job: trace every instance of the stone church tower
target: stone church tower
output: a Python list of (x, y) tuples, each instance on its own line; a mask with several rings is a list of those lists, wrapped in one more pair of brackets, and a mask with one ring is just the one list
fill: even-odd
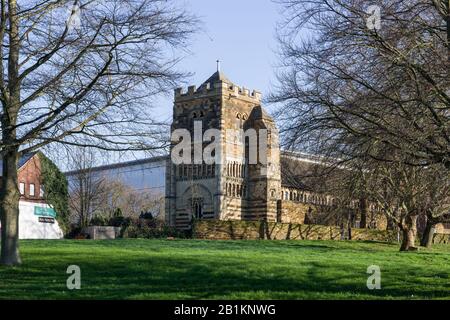
[[(280, 154), (278, 142), (278, 131), (272, 118), (266, 113), (261, 105), (261, 93), (236, 86), (218, 70), (198, 88), (191, 85), (185, 93), (181, 88), (175, 90), (172, 130), (187, 129), (194, 141), (194, 122), (196, 127), (201, 123), (203, 133), (209, 129), (217, 129), (220, 134), (216, 156), (221, 160), (214, 164), (192, 163), (175, 164), (169, 160), (167, 165), (166, 184), (166, 219), (169, 224), (181, 229), (189, 228), (193, 219), (246, 220), (262, 220), (275, 221), (277, 217), (277, 201), (281, 196)], [(210, 143), (202, 143), (204, 147)], [(245, 131), (245, 135), (239, 134)]]

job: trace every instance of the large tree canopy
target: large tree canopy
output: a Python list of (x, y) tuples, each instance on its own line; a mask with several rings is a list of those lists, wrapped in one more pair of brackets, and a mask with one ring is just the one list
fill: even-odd
[(367, 0), (280, 0), (285, 18), (279, 29), (281, 64), (278, 87), (272, 95), (271, 100), (282, 105), (277, 115), (280, 121), (283, 140), (289, 147), (303, 149), (328, 156), (331, 163), (345, 164), (350, 184), (340, 184), (341, 188), (354, 188), (341, 194), (356, 195), (377, 204), (391, 221), (399, 227), (403, 234), (402, 250), (413, 249), (418, 215), (427, 215), (427, 229), (438, 222), (447, 221), (450, 197), (448, 185), (450, 172), (450, 0), (386, 0), (374, 2)]
[(186, 47), (188, 38), (195, 30), (196, 18), (175, 5), (175, 1), (155, 0), (0, 0), (0, 52), (3, 62), (0, 66), (0, 99), (2, 107), (0, 113), (2, 133), (0, 140), (1, 155), (3, 159), (3, 182), (0, 197), (0, 211), (2, 230), (1, 263), (12, 265), (20, 263), (17, 240), (19, 195), (17, 185), (16, 163), (20, 154), (32, 151), (52, 143), (56, 145), (63, 143), (73, 146), (89, 146), (107, 150), (138, 150), (156, 148), (162, 146), (159, 139), (162, 129), (151, 115), (150, 100), (155, 94), (171, 88), (184, 75), (174, 69), (178, 59), (174, 49)]
[[(289, 106), (290, 114), (278, 113), (285, 139), (292, 145), (301, 145), (315, 152), (328, 153), (343, 159), (367, 155), (380, 160), (390, 160), (389, 153), (380, 154), (380, 149), (388, 149), (402, 152), (404, 161), (413, 164), (443, 163), (450, 169), (450, 12), (448, 0), (388, 0), (376, 2), (365, 0), (279, 0), (284, 8), (285, 20), (279, 29), (282, 64), (279, 75), (280, 84), (271, 101), (282, 103), (284, 111)], [(373, 20), (378, 18), (376, 12), (380, 13), (379, 25)]]
[[(155, 147), (154, 131), (159, 129), (150, 114), (149, 101), (155, 94), (172, 87), (182, 75), (173, 69), (177, 59), (169, 53), (170, 47), (181, 46), (193, 30), (192, 17), (185, 12), (174, 7), (170, 1), (146, 0), (121, 1), (117, 0), (95, 1), (61, 0), (55, 1), (29, 0), (25, 1), (2, 1), (2, 17), (0, 34), (3, 46), (1, 54), (5, 63), (0, 71), (4, 77), (0, 81), (0, 97), (3, 104), (2, 116), (14, 123), (8, 127), (7, 123), (2, 124), (2, 130), (15, 130), (15, 137), (10, 141), (5, 137), (1, 141), (3, 148), (22, 146), (21, 152), (29, 152), (50, 142), (62, 142), (74, 145), (89, 145), (105, 149), (138, 150)], [(14, 94), (18, 95), (18, 102), (11, 106), (9, 102)]]

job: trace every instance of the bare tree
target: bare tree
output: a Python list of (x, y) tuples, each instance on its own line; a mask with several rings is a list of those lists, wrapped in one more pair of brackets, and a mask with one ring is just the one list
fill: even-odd
[(374, 12), (367, 9), (376, 4), (368, 0), (279, 0), (286, 18), (279, 31), (282, 63), (279, 74), (280, 85), (270, 100), (283, 104), (278, 116), (282, 124), (281, 133), (290, 145), (332, 155), (341, 159), (369, 156), (377, 160), (390, 161), (389, 157), (378, 159), (377, 151), (380, 146), (401, 152), (407, 156), (401, 158), (414, 166), (441, 163), (450, 170), (450, 122), (449, 117), (450, 93), (450, 9), (448, 0), (389, 0), (376, 3), (380, 12), (380, 25), (373, 24)]
[(362, 165), (356, 161), (351, 162), (351, 165), (339, 166), (339, 161), (329, 162), (325, 160), (318, 164), (307, 164), (285, 159), (281, 159), (281, 164), (282, 172), (287, 182), (295, 188), (307, 191), (312, 191), (323, 196), (328, 196), (332, 198), (332, 203), (322, 207), (307, 219), (309, 223), (343, 225), (347, 228), (353, 227), (357, 219), (357, 214), (360, 213), (359, 227), (364, 228), (370, 225), (373, 218), (376, 218), (369, 209), (369, 201), (367, 194)]
[(5, 265), (16, 265), (21, 263), (18, 247), (18, 209), (19, 195), (17, 183), (16, 164), (21, 154), (43, 147), (51, 143), (78, 146), (90, 146), (106, 150), (140, 150), (162, 146), (157, 139), (161, 133), (161, 126), (150, 116), (149, 105), (152, 96), (170, 87), (184, 75), (174, 70), (177, 59), (172, 48), (186, 48), (186, 41), (195, 30), (196, 19), (170, 1), (162, 0), (52, 0), (0, 0), (0, 54), (3, 60), (0, 69), (1, 129), (1, 155), (3, 159), (3, 181), (0, 197), (0, 210), (2, 230), (1, 253), (1, 263)]
[[(442, 165), (434, 165), (426, 167), (419, 167), (407, 165), (401, 161), (389, 163), (374, 163), (372, 169), (366, 173), (367, 185), (368, 185), (367, 192), (370, 199), (377, 203), (386, 215), (388, 219), (394, 222), (398, 226), (402, 233), (403, 237), (401, 250), (410, 250), (415, 248), (415, 240), (417, 236), (417, 221), (420, 215), (426, 214), (431, 216), (430, 226), (444, 220), (448, 214), (450, 207), (450, 194), (449, 185), (450, 177), (446, 172)], [(431, 242), (426, 244), (431, 245)]]
[(92, 149), (86, 148), (75, 148), (70, 154), (69, 159), (72, 168), (76, 172), (69, 178), (69, 195), (70, 217), (71, 222), (74, 222), (82, 228), (88, 226), (90, 220), (97, 211), (102, 207), (105, 197), (106, 187), (105, 178), (94, 174), (93, 170), (95, 163), (96, 154)]
[(437, 224), (450, 222), (450, 176), (445, 174), (443, 168), (438, 166), (433, 166), (426, 169), (422, 183), (426, 185), (425, 193), (421, 194), (424, 210), (423, 214), (426, 218), (426, 223), (421, 238), (420, 245), (426, 247), (432, 247), (434, 231), (433, 230)]
[(70, 218), (71, 223), (82, 228), (87, 227), (92, 219), (96, 217), (109, 218), (113, 217), (119, 209), (123, 217), (132, 217), (137, 218), (141, 212), (151, 212), (155, 217), (159, 215), (161, 210), (164, 206), (164, 195), (146, 190), (147, 191), (140, 191), (126, 184), (115, 176), (101, 171), (97, 171), (95, 167), (99, 163), (98, 159), (104, 159), (108, 154), (104, 151), (92, 148), (80, 147), (71, 147), (67, 149), (67, 166), (72, 170), (67, 173), (69, 190)]
[(109, 177), (105, 177), (102, 181), (103, 188), (99, 206), (96, 212), (101, 215), (109, 217), (113, 216), (115, 212), (119, 209), (124, 217), (138, 218), (141, 212), (150, 212), (156, 216), (162, 208), (161, 201), (163, 201), (163, 195), (153, 193), (150, 191), (139, 191), (132, 187), (123, 183), (122, 181)]
[(277, 116), (283, 126), (280, 131), (288, 146), (307, 150), (329, 156), (330, 161), (350, 167), (353, 174), (366, 174), (368, 179), (360, 179), (362, 195), (366, 191), (403, 232), (402, 251), (414, 247), (417, 217), (433, 207), (439, 211), (428, 194), (430, 167), (439, 167), (442, 176), (448, 179), (450, 164), (450, 2), (446, 0), (389, 0), (376, 3), (366, 0), (279, 0), (286, 18), (279, 30), (282, 63), (279, 75), (280, 84), (270, 101), (283, 104)]

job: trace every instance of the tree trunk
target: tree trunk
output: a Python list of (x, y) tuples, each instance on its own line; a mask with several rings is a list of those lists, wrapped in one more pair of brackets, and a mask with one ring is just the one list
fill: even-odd
[(361, 217), (360, 222), (360, 228), (365, 228), (367, 227), (367, 223), (368, 205), (368, 201), (366, 198), (362, 198), (359, 202), (360, 208), (360, 213)]
[(434, 233), (434, 223), (429, 219), (428, 218), (425, 229), (422, 236), (420, 245), (424, 247), (430, 248), (432, 245)]
[(1, 118), (2, 126), (2, 142), (4, 146), (2, 150), (3, 164), (2, 173), (3, 171), (0, 199), (1, 233), (1, 245), (0, 264), (9, 265), (17, 265), (21, 263), (19, 252), (18, 234), (19, 230), (19, 200), (20, 196), (18, 187), (17, 170), (17, 165), (19, 153), (16, 138), (16, 127), (20, 105), (19, 53), (20, 44), (19, 27), (19, 17), (17, 14), (17, 0), (8, 0), (9, 42), (8, 65), (8, 86), (9, 96), (3, 104), (3, 113)]
[(417, 225), (416, 227), (418, 215), (410, 215), (412, 216), (407, 216), (402, 224), (400, 224), (400, 228), (402, 232), (402, 241), (400, 249), (400, 251), (415, 251), (418, 249), (415, 245), (415, 240), (417, 233)]
[(393, 219), (389, 217), (387, 217), (387, 221), (386, 230), (396, 230), (396, 227), (397, 225)]
[[(450, 0), (447, 0), (445, 5), (447, 11), (446, 22), (447, 40), (447, 46), (448, 62), (450, 62)], [(446, 166), (448, 169), (450, 162), (446, 161)]]
[(0, 198), (1, 235), (1, 255), (0, 262), (1, 264), (10, 266), (17, 265), (21, 263), (19, 252), (19, 200), (20, 196), (17, 183), (18, 183), (17, 174), (17, 166), (18, 154), (16, 149), (3, 153), (3, 173)]
[(400, 251), (412, 251), (416, 249), (415, 244), (415, 232), (412, 230), (405, 228), (406, 229), (402, 229), (402, 241), (400, 249)]

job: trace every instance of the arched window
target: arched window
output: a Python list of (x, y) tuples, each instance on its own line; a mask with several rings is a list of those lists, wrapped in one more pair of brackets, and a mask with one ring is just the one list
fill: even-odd
[(196, 219), (202, 219), (203, 214), (202, 210), (202, 206), (199, 200), (194, 200), (193, 202), (193, 206), (192, 211), (193, 209), (193, 215), (195, 218)]
[(241, 114), (239, 113), (237, 113), (236, 117), (237, 119), (241, 119)]
[(204, 117), (204, 112), (202, 111), (200, 111), (200, 117)]
[(195, 111), (193, 114), (193, 118), (197, 118), (197, 113)]

